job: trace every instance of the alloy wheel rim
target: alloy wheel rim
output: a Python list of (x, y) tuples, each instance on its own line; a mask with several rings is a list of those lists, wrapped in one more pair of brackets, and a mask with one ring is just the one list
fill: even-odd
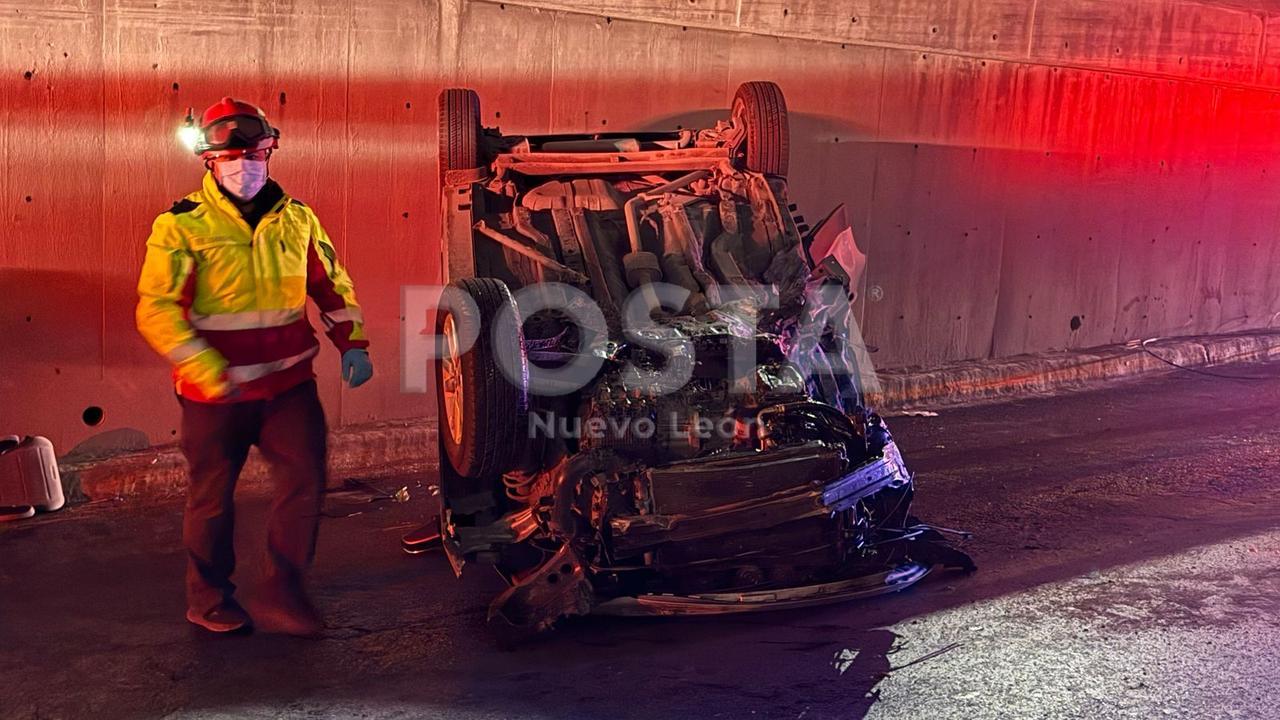
[(456, 446), (462, 443), (463, 390), (461, 362), (457, 332), (452, 314), (445, 316), (443, 327), (443, 333), (446, 344), (446, 356), (443, 360), (441, 378), (445, 419), (451, 439)]

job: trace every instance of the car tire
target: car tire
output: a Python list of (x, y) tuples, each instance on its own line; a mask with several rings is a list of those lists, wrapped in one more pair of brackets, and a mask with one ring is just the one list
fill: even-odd
[(789, 157), (789, 136), (788, 115), (783, 93), (776, 83), (764, 81), (745, 82), (737, 88), (733, 101), (731, 115), (733, 122), (744, 130), (744, 136), (736, 154), (742, 167), (750, 171), (777, 176), (784, 176), (788, 173)]
[[(456, 473), (465, 478), (491, 480), (519, 466), (525, 457), (529, 400), (527, 356), (524, 349), (523, 333), (494, 333), (495, 318), (505, 308), (518, 312), (513, 297), (505, 283), (494, 278), (463, 278), (450, 283), (445, 293), (466, 293), (474, 303), (443, 301), (436, 317), (436, 332), (445, 346), (444, 356), (436, 364), (439, 431), (444, 458)], [(516, 363), (524, 382), (513, 382), (501, 367), (502, 358), (509, 358)], [(470, 349), (462, 353), (459, 340), (474, 332), (476, 340)]]
[(478, 94), (473, 90), (461, 88), (448, 88), (441, 91), (438, 101), (439, 113), (439, 172), (442, 183), (447, 172), (454, 170), (473, 170), (482, 166), (480, 151), (480, 136), (481, 132), (480, 105)]

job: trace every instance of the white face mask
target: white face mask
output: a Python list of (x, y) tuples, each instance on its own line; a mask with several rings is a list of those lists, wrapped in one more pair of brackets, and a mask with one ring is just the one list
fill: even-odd
[(220, 186), (230, 194), (242, 201), (250, 201), (263, 187), (268, 177), (268, 163), (264, 160), (248, 160), (241, 158), (214, 163), (214, 174)]

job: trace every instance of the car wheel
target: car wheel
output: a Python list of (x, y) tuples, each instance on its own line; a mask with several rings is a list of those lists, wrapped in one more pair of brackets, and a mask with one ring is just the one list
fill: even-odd
[(737, 88), (732, 106), (731, 116), (735, 126), (742, 129), (743, 135), (736, 153), (739, 163), (749, 171), (779, 176), (787, 175), (789, 160), (789, 133), (787, 109), (782, 91), (776, 83), (764, 81), (745, 82)]
[(448, 88), (441, 91), (438, 102), (439, 108), (439, 172), (442, 181), (449, 170), (473, 170), (481, 166), (480, 149), (480, 137), (481, 129), (479, 97), (474, 90), (459, 88)]
[[(451, 282), (447, 291), (467, 293), (475, 304), (443, 301), (436, 319), (436, 332), (443, 340), (444, 356), (436, 363), (439, 429), (442, 447), (452, 469), (465, 478), (493, 478), (516, 467), (523, 459), (527, 436), (528, 390), (528, 361), (524, 350), (523, 333), (493, 333), (494, 320), (505, 307), (516, 313), (515, 301), (505, 283), (491, 278), (465, 278)], [(514, 362), (522, 381), (514, 382), (504, 373), (500, 363), (504, 357)], [(476, 337), (470, 349), (462, 347), (466, 337)]]

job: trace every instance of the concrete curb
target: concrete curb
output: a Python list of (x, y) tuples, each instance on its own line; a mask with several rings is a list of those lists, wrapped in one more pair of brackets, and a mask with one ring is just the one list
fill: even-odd
[[(330, 487), (339, 486), (348, 479), (372, 479), (430, 472), (436, 468), (436, 427), (432, 418), (409, 421), (346, 427), (331, 431), (329, 437)], [(70, 497), (82, 495), (92, 500), (121, 497), (159, 497), (183, 493), (186, 485), (186, 465), (176, 443), (100, 459), (60, 463), (63, 484)], [(240, 487), (267, 484), (267, 468), (255, 449), (251, 453), (240, 480)]]
[(887, 412), (974, 404), (1087, 389), (1112, 380), (1178, 370), (1169, 363), (1191, 368), (1280, 358), (1280, 333), (1252, 332), (1229, 335), (1160, 339), (1143, 345), (1135, 343), (1082, 350), (1026, 355), (1003, 359), (962, 362), (931, 370), (904, 368), (879, 372), (882, 392), (871, 396), (870, 404)]
[[(870, 398), (872, 405), (886, 414), (921, 408), (936, 408), (1087, 389), (1111, 380), (1176, 370), (1169, 362), (1188, 367), (1202, 367), (1229, 363), (1280, 359), (1280, 333), (1259, 332), (1219, 336), (1158, 340), (1147, 345), (1113, 346), (1080, 351), (1063, 351), (996, 360), (963, 362), (932, 370), (908, 368), (880, 372), (882, 391)], [(432, 472), (437, 466), (435, 419), (419, 420), (346, 427), (330, 432), (331, 486), (353, 478), (370, 479)], [(175, 444), (99, 459), (61, 464), (64, 486), (71, 497), (81, 493), (91, 499), (168, 496), (182, 493), (186, 483), (185, 464)], [(241, 485), (266, 484), (266, 467), (254, 452), (246, 466)]]

